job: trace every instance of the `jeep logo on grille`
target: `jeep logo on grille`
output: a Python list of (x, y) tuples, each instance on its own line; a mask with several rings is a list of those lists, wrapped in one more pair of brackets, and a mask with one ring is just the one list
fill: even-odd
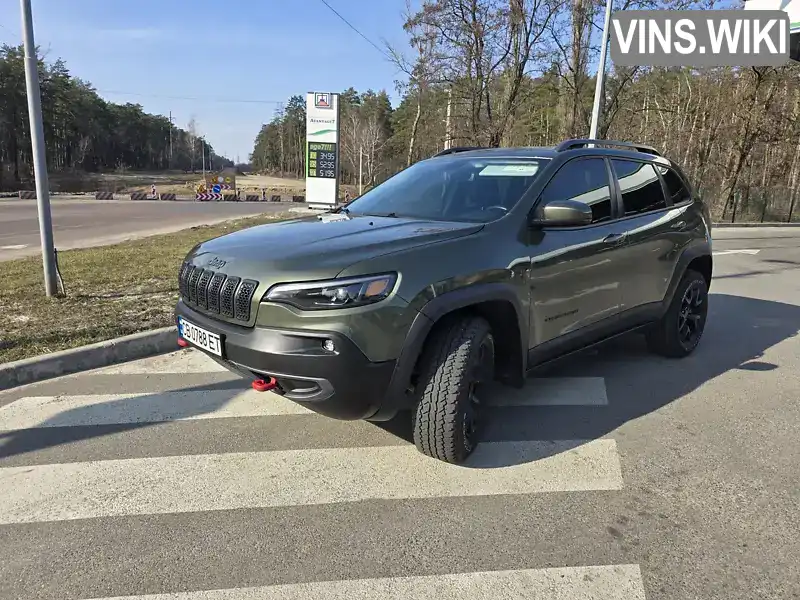
[(210, 262), (209, 260), (208, 266), (214, 268), (221, 268), (225, 266), (226, 265), (226, 261), (218, 257), (214, 257)]

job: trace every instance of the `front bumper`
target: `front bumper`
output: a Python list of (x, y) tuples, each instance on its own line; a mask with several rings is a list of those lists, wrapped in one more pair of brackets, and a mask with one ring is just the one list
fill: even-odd
[[(181, 316), (197, 326), (220, 335), (222, 339), (222, 357), (197, 349), (231, 371), (247, 379), (275, 378), (279, 386), (274, 391), (307, 408), (328, 417), (345, 420), (367, 419), (387, 413), (386, 400), (396, 361), (370, 362), (356, 345), (345, 336), (335, 332), (288, 330), (257, 327), (253, 328), (238, 326), (210, 319), (179, 301), (175, 311), (176, 319)], [(323, 345), (327, 339), (334, 343), (334, 351), (326, 350)]]

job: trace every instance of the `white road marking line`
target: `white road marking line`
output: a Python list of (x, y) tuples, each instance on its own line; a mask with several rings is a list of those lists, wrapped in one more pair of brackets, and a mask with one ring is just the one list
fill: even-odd
[[(171, 392), (23, 397), (0, 408), (0, 430), (12, 431), (21, 429), (183, 421), (243, 417), (256, 417), (317, 414), (292, 401), (271, 392), (261, 393), (250, 390), (225, 390), (169, 391)], [(599, 377), (573, 378), (547, 378), (533, 379), (521, 390), (495, 385), (486, 397), (487, 405), (497, 407), (530, 406), (603, 406), (608, 404), (604, 379)]]
[(0, 246), (0, 250), (19, 250), (27, 248), (30, 245), (26, 244), (19, 244), (15, 245), (8, 245)]
[(0, 408), (0, 430), (13, 430), (36, 428), (102, 425), (228, 418), (312, 414), (313, 412), (291, 401), (269, 392), (261, 393), (250, 390), (231, 390), (182, 391), (172, 392), (92, 395), (25, 397)]
[(493, 385), (487, 398), (487, 404), (491, 406), (503, 407), (510, 406), (603, 406), (609, 404), (604, 377), (542, 377), (527, 379), (525, 387), (521, 389), (497, 385)]
[(186, 349), (159, 356), (141, 359), (97, 369), (90, 374), (170, 374), (183, 373), (187, 374), (229, 372), (227, 369), (201, 352), (193, 349)]
[[(499, 386), (493, 386), (487, 399), (487, 404), (499, 406), (599, 406), (608, 404), (604, 379), (600, 377), (565, 377), (561, 378), (530, 378), (524, 389), (520, 390)], [(128, 363), (106, 367), (92, 372), (96, 374), (167, 374), (221, 372), (229, 373), (226, 369), (202, 353), (192, 349), (151, 358), (142, 359)]]
[(258, 587), (223, 589), (107, 598), (98, 600), (366, 600), (572, 600), (645, 600), (645, 592), (639, 564), (620, 564), (616, 565), (588, 566), (477, 572), (438, 575), (309, 582)]
[(736, 254), (757, 255), (760, 251), (760, 249), (738, 249), (734, 250), (728, 250), (714, 251), (712, 255), (717, 256)]
[(597, 439), (588, 441), (502, 442), (480, 444), (465, 464), (456, 466), (424, 456), (413, 446), (336, 448), (126, 459), (0, 468), (0, 524), (53, 521), (129, 515), (157, 514), (354, 502), (376, 499), (403, 499), (623, 489), (620, 461), (614, 439)]

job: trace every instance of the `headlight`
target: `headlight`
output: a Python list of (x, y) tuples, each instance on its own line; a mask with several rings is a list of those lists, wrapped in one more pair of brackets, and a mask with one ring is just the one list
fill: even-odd
[(383, 300), (391, 294), (397, 280), (397, 275), (395, 273), (318, 282), (280, 284), (270, 288), (264, 296), (264, 300), (288, 304), (303, 310), (319, 310), (339, 308), (349, 308), (372, 304)]

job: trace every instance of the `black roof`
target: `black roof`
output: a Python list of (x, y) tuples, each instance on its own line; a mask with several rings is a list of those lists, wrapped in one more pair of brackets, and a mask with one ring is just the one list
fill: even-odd
[[(444, 156), (459, 155), (476, 157), (483, 156), (497, 156), (525, 158), (554, 158), (565, 153), (578, 154), (609, 155), (639, 157), (643, 154), (655, 157), (660, 157), (660, 163), (665, 160), (655, 148), (642, 144), (612, 140), (574, 139), (576, 140), (566, 140), (556, 146), (514, 147), (487, 148), (475, 147), (456, 147), (439, 152), (434, 158)], [(595, 144), (594, 148), (588, 148), (588, 144)]]
[(492, 147), (481, 148), (473, 147), (466, 148), (460, 147), (446, 150), (434, 155), (434, 158), (444, 156), (450, 156), (454, 155), (465, 156), (497, 156), (520, 157), (530, 158), (537, 157), (546, 157), (550, 158), (554, 157), (557, 153), (553, 147), (500, 147), (496, 148)]

